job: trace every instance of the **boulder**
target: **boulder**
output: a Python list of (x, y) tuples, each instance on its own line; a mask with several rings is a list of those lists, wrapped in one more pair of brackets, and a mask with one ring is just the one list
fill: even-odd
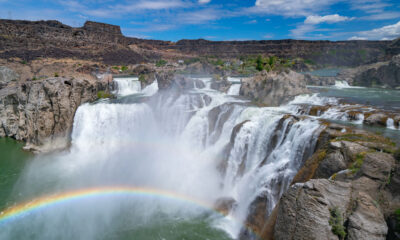
[(337, 150), (327, 155), (327, 157), (322, 160), (317, 169), (315, 173), (315, 178), (328, 178), (332, 176), (333, 174), (338, 172), (347, 168), (347, 165), (345, 160), (344, 157), (341, 152)]
[(214, 76), (210, 85), (210, 88), (215, 90), (223, 92), (227, 92), (232, 84), (233, 83), (229, 82), (225, 76), (224, 77)]
[(382, 113), (374, 113), (376, 114), (372, 114), (365, 119), (364, 122), (365, 124), (369, 125), (378, 126), (382, 126), (386, 127), (386, 122), (388, 118), (388, 116), (386, 114)]
[(240, 95), (248, 97), (257, 102), (270, 106), (276, 106), (284, 104), (290, 101), (296, 96), (300, 94), (304, 94), (309, 92), (306, 87), (306, 83), (304, 75), (295, 72), (290, 70), (280, 71), (281, 72), (272, 71), (270, 72), (264, 71), (251, 78), (246, 78), (242, 79), (242, 85), (240, 91)]

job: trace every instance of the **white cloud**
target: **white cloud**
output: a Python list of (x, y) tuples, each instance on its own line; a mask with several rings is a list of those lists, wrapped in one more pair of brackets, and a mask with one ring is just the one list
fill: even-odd
[(253, 20), (245, 22), (245, 24), (256, 24), (257, 22), (257, 20)]
[(347, 40), (366, 40), (368, 39), (364, 37), (360, 37), (354, 36), (352, 37), (351, 37)]
[[(295, 37), (296, 38), (306, 38), (306, 34), (317, 30), (316, 25), (323, 23), (329, 23), (329, 24), (346, 21), (352, 20), (353, 18), (337, 15), (339, 14), (331, 14), (333, 15), (329, 15), (323, 16), (313, 15), (309, 16), (305, 19), (303, 24), (299, 24), (295, 29), (291, 30), (291, 36)], [(325, 29), (318, 29), (318, 31), (322, 31)]]
[(210, 0), (199, 0), (197, 1), (201, 4), (206, 4), (212, 1)]
[(290, 30), (291, 34), (294, 38), (305, 38), (305, 35), (310, 32), (312, 32), (316, 30), (315, 25), (306, 24), (302, 24), (292, 30)]
[(369, 20), (382, 20), (395, 19), (400, 17), (400, 12), (383, 12), (375, 14), (374, 14), (364, 17), (362, 17), (362, 19)]
[(374, 29), (367, 31), (358, 32), (357, 36), (352, 37), (353, 39), (360, 38), (371, 40), (396, 39), (394, 38), (400, 37), (400, 21), (396, 23), (396, 24), (384, 26), (384, 27)]
[(341, 16), (337, 14), (332, 14), (334, 15), (330, 15), (322, 16), (314, 15), (308, 16), (304, 22), (306, 24), (318, 24), (326, 22), (327, 23), (334, 23), (346, 21), (354, 19), (345, 16)]
[(250, 10), (253, 12), (265, 13), (270, 14), (286, 16), (294, 17), (295, 16), (307, 16), (320, 11), (341, 0), (256, 0), (255, 6)]

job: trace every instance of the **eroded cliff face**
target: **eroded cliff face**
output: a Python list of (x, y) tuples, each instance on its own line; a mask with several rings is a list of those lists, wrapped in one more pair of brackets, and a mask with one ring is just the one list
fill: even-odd
[(42, 80), (24, 82), (8, 86), (0, 90), (0, 137), (10, 137), (27, 142), (28, 145), (34, 145), (39, 146), (48, 143), (55, 145), (54, 140), (61, 139), (60, 143), (67, 144), (72, 126), (74, 117), (76, 110), (81, 104), (96, 100), (99, 91), (109, 91), (110, 76), (98, 81), (69, 78), (50, 78)]
[(395, 56), (388, 62), (378, 63), (371, 66), (369, 68), (363, 69), (356, 73), (354, 80), (354, 84), (357, 85), (369, 87), (384, 87), (389, 88), (400, 89), (400, 54)]
[(85, 59), (95, 61), (101, 61), (108, 64), (130, 64), (139, 63), (146, 60), (144, 54), (130, 48), (128, 39), (122, 35), (119, 26), (92, 22), (86, 22), (84, 26), (80, 28), (74, 28), (63, 24), (57, 21), (39, 21), (35, 22), (27, 21), (0, 20), (0, 58), (6, 59), (19, 58), (25, 61), (29, 61), (40, 58), (70, 58)]
[(209, 41), (201, 39), (197, 40), (183, 40), (176, 42), (131, 38), (123, 36), (118, 26), (87, 21), (83, 27), (75, 28), (68, 26), (57, 21), (28, 21), (0, 20), (0, 58), (6, 59), (19, 58), (25, 61), (29, 61), (40, 58), (72, 58), (91, 60), (115, 65), (130, 64), (152, 61), (162, 58), (181, 59), (203, 56), (215, 56), (221, 58), (235, 58), (248, 55), (274, 55), (279, 57), (293, 59), (298, 57), (313, 61), (319, 64), (327, 64), (341, 66), (357, 66), (386, 59), (395, 51), (391, 41), (343, 41), (339, 42), (321, 41), (286, 40), (254, 41)]

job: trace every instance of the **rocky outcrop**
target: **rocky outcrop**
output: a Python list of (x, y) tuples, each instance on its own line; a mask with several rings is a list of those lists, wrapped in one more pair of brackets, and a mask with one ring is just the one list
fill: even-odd
[(14, 71), (11, 69), (5, 66), (0, 66), (0, 89), (4, 86), (8, 84), (9, 82), (14, 81), (18, 79), (19, 79), (19, 75)]
[(370, 87), (383, 87), (387, 88), (400, 89), (400, 55), (396, 55), (388, 62), (378, 64), (371, 67), (356, 74), (354, 80), (354, 84), (356, 85)]
[(10, 137), (27, 142), (28, 145), (41, 146), (61, 138), (64, 145), (67, 141), (71, 130), (75, 112), (81, 104), (95, 100), (99, 91), (108, 91), (108, 84), (107, 80), (91, 81), (83, 79), (61, 78), (49, 78), (49, 79), (25, 82), (15, 86), (10, 86), (0, 90), (0, 137)]
[(291, 100), (296, 96), (300, 94), (308, 93), (306, 86), (306, 82), (304, 76), (293, 71), (289, 70), (278, 72), (268, 72), (264, 71), (251, 78), (246, 78), (242, 79), (242, 85), (240, 91), (240, 95), (248, 97), (252, 99), (257, 102), (264, 104), (268, 106), (277, 106), (286, 103)]
[(397, 171), (399, 164), (394, 158), (392, 154), (395, 150), (394, 144), (389, 139), (360, 130), (353, 130), (347, 127), (334, 124), (327, 126), (326, 130), (322, 132), (318, 143), (319, 149), (311, 158), (307, 160), (294, 179), (291, 187), (282, 197), (275, 210), (277, 215), (271, 215), (267, 223), (276, 223), (265, 225), (262, 234), (264, 239), (383, 239), (397, 234), (393, 228), (393, 221), (394, 212), (399, 209), (400, 203), (398, 187), (394, 187), (397, 183), (398, 175)]
[(182, 75), (176, 74), (174, 72), (170, 71), (157, 72), (156, 77), (158, 84), (159, 90), (186, 90), (196, 88), (204, 88), (205, 84), (200, 80), (186, 77)]
[(210, 88), (218, 91), (224, 92), (226, 93), (229, 89), (232, 84), (232, 83), (228, 81), (226, 76), (220, 77), (222, 76), (216, 75), (214, 75), (212, 79), (212, 81), (210, 85)]

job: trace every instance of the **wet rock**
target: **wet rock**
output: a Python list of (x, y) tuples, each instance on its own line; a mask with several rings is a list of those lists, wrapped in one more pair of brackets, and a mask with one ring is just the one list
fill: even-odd
[(234, 199), (230, 197), (228, 197), (218, 198), (214, 205), (214, 208), (219, 212), (225, 215), (227, 214), (237, 206), (237, 201)]
[(367, 117), (364, 121), (365, 124), (369, 125), (382, 126), (386, 127), (386, 122), (388, 118), (385, 114), (381, 113), (376, 113)]
[(226, 77), (214, 76), (210, 85), (210, 88), (221, 92), (225, 92), (226, 93), (229, 89), (232, 84), (232, 83), (228, 81)]
[(140, 65), (139, 65), (132, 70), (132, 73), (133, 75), (137, 75), (141, 84), (142, 89), (151, 84), (156, 80), (156, 73), (155, 69), (147, 65), (142, 64)]
[(269, 106), (277, 106), (286, 103), (291, 100), (297, 95), (301, 94), (308, 93), (305, 80), (303, 75), (289, 70), (285, 71), (275, 72), (268, 72), (264, 71), (251, 78), (246, 78), (242, 79), (242, 85), (240, 91), (240, 95), (248, 97), (254, 100), (254, 101), (262, 103)]

